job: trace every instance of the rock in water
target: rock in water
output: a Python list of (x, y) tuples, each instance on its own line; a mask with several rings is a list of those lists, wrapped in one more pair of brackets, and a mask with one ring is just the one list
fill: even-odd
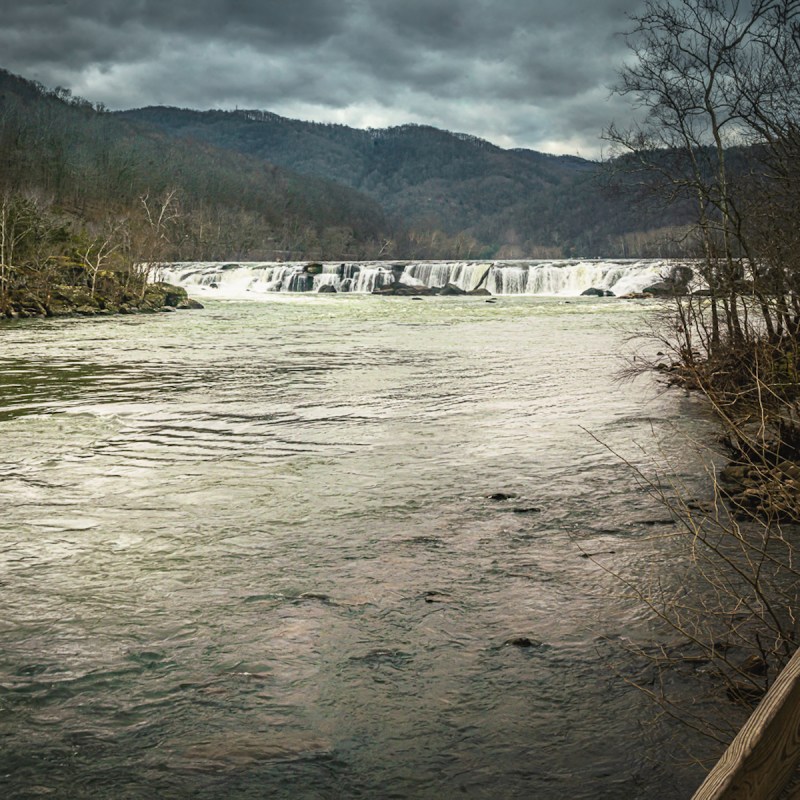
[(466, 295), (467, 292), (454, 284), (448, 283), (440, 290), (439, 295)]
[(681, 291), (672, 283), (668, 281), (660, 281), (644, 288), (642, 294), (649, 295), (655, 297), (673, 297), (679, 294), (686, 294), (685, 288)]
[(391, 284), (374, 289), (372, 294), (376, 295), (395, 296), (414, 296), (433, 295), (438, 293), (438, 290), (423, 286), (412, 286), (396, 282)]
[(510, 637), (505, 643), (507, 645), (524, 648), (538, 647), (542, 645), (541, 641), (531, 639), (525, 636)]
[(683, 265), (677, 265), (672, 267), (668, 275), (661, 280), (643, 289), (643, 293), (658, 297), (669, 297), (682, 296), (688, 294), (688, 286), (694, 275), (693, 271), (690, 267)]

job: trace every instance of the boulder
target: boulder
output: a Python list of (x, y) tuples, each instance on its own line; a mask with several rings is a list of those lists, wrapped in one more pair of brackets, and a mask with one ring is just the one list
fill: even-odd
[(305, 265), (302, 271), (309, 275), (317, 275), (322, 274), (323, 270), (323, 266), (321, 263), (313, 262)]
[(644, 288), (642, 293), (653, 297), (673, 297), (687, 294), (686, 287), (674, 283), (668, 280), (664, 280), (650, 285)]
[(188, 295), (185, 288), (166, 285), (164, 296), (164, 306), (175, 308), (188, 301)]
[(462, 295), (466, 295), (467, 292), (454, 284), (448, 283), (438, 292), (440, 295), (455, 296)]
[(198, 301), (191, 298), (187, 298), (186, 302), (181, 304), (177, 306), (178, 309), (185, 310), (200, 310), (205, 307)]
[(337, 290), (335, 286), (331, 284), (323, 284), (318, 288), (318, 293), (337, 293)]
[(689, 267), (685, 265), (676, 265), (670, 268), (670, 272), (660, 280), (643, 289), (643, 292), (654, 297), (668, 297), (683, 296), (689, 293), (688, 286), (694, 276), (694, 271)]
[(541, 647), (543, 643), (538, 640), (532, 639), (526, 636), (516, 636), (508, 639), (505, 643), (506, 645), (523, 648)]
[(184, 288), (161, 282), (157, 282), (146, 286), (143, 297), (139, 305), (145, 309), (159, 309), (166, 306), (176, 307), (183, 303), (188, 302), (188, 295)]
[(610, 297), (615, 297), (614, 293), (608, 290), (592, 287), (582, 292), (580, 296)]
[(694, 272), (693, 269), (685, 265), (674, 265), (670, 271), (668, 281), (677, 286), (687, 287), (694, 276)]
[(437, 290), (424, 286), (411, 286), (403, 283), (393, 282), (393, 283), (374, 289), (372, 294), (391, 296), (425, 296), (437, 294)]

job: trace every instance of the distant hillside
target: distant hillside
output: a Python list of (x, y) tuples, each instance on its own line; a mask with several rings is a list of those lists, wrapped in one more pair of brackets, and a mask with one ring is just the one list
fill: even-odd
[(379, 204), (348, 187), (317, 177), (300, 175), (259, 158), (199, 141), (192, 144), (174, 139), (155, 127), (108, 113), (62, 89), (50, 90), (0, 69), (0, 188), (5, 192), (33, 192), (65, 215), (88, 224), (97, 223), (110, 215), (125, 216), (146, 197), (153, 198), (174, 190), (180, 199), (182, 228), (179, 256), (197, 258), (229, 258), (313, 253), (335, 257), (369, 249), (387, 236), (387, 221)]
[(345, 185), (376, 199), (393, 219), (414, 231), (440, 231), (452, 237), (468, 236), (496, 255), (622, 254), (636, 249), (634, 242), (655, 242), (644, 234), (685, 223), (688, 217), (679, 211), (667, 214), (659, 205), (634, 193), (609, 193), (602, 187), (600, 164), (571, 156), (554, 156), (524, 149), (504, 150), (478, 138), (414, 124), (379, 130), (359, 130), (340, 125), (302, 122), (259, 111), (194, 111), (161, 107), (151, 107), (120, 113), (122, 117), (146, 123), (174, 137), (247, 154), (306, 175), (313, 175)]
[[(398, 211), (411, 220), (433, 214), (449, 222), (451, 230), (460, 230), (474, 223), (454, 200), (452, 212), (442, 212), (434, 202), (427, 202), (422, 210), (409, 201), (407, 193), (414, 187), (429, 187), (432, 192), (441, 191), (437, 186), (445, 185), (453, 189), (467, 185), (459, 194), (467, 194), (474, 201), (474, 182), (494, 181), (499, 185), (504, 204), (513, 197), (512, 190), (527, 191), (557, 185), (563, 181), (595, 172), (598, 164), (574, 157), (557, 157), (526, 150), (505, 150), (475, 137), (447, 132), (428, 126), (410, 125), (378, 130), (359, 130), (340, 125), (308, 123), (260, 111), (202, 112), (160, 107), (121, 112), (122, 117), (144, 121), (170, 134), (249, 154), (304, 174), (323, 177), (370, 194), (391, 210)], [(423, 196), (423, 191), (410, 193)]]
[(0, 69), (0, 191), (34, 193), (57, 213), (94, 227), (106, 219), (128, 217), (143, 203), (173, 192), (181, 204), (170, 251), (181, 259), (308, 258), (448, 258), (610, 256), (665, 256), (682, 252), (674, 232), (691, 219), (690, 210), (674, 207), (667, 211), (640, 190), (633, 178), (623, 177), (613, 192), (604, 186), (606, 172), (600, 164), (571, 156), (554, 156), (523, 149), (505, 150), (478, 138), (414, 124), (373, 131), (293, 120), (262, 111), (195, 111), (158, 107), (111, 113), (58, 87), (52, 90)]

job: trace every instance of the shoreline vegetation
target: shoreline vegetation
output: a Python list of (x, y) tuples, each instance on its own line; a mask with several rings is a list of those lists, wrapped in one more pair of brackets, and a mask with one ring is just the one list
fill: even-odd
[(151, 313), (203, 308), (202, 304), (190, 298), (184, 288), (163, 282), (148, 283), (142, 289), (134, 290), (119, 274), (103, 275), (100, 288), (92, 292), (86, 281), (65, 283), (63, 279), (75, 276), (66, 271), (60, 279), (47, 287), (45, 291), (30, 290), (26, 287), (16, 287), (12, 288), (2, 307), (0, 317), (10, 320), (36, 318), (105, 316), (109, 315)]
[(155, 268), (170, 249), (169, 224), (176, 214), (174, 193), (168, 193), (156, 202), (144, 195), (133, 213), (97, 225), (81, 224), (74, 219), (55, 213), (33, 193), (17, 192), (0, 195), (0, 318), (13, 319), (143, 313), (181, 309), (203, 308), (200, 303), (190, 299), (184, 288), (152, 280)]
[[(686, 550), (685, 586), (669, 595), (658, 584), (625, 584), (682, 643), (680, 655), (639, 653), (657, 669), (656, 682), (640, 686), (665, 713), (709, 737), (724, 750), (773, 684), (800, 645), (800, 269), (800, 11), (793, 0), (757, 0), (745, 7), (728, 0), (649, 0), (627, 39), (633, 56), (621, 71), (617, 92), (634, 100), (644, 112), (642, 122), (624, 131), (612, 126), (606, 134), (617, 152), (626, 154), (625, 169), (665, 201), (695, 204), (695, 236), (704, 253), (698, 271), (707, 289), (705, 296), (679, 297), (648, 338), (660, 346), (659, 356), (635, 371), (662, 370), (668, 383), (702, 395), (720, 425), (719, 443), (725, 466), (709, 466), (713, 499), (705, 504), (688, 497), (678, 478), (643, 479), (657, 498), (670, 510)], [(673, 675), (690, 671), (697, 693), (690, 704), (682, 701), (668, 688)], [(747, 171), (734, 169), (730, 157), (735, 146), (749, 146), (756, 160)]]

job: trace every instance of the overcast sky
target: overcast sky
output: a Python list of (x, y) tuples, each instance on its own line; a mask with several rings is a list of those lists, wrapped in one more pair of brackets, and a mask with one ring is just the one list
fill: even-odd
[(602, 147), (598, 135), (610, 121), (624, 122), (630, 113), (626, 102), (608, 93), (627, 48), (619, 34), (630, 26), (625, 14), (637, 9), (640, 0), (228, 0), (0, 0), (0, 66), (51, 87), (61, 85), (88, 99), (118, 109), (160, 104), (194, 108), (258, 108), (295, 118), (342, 123), (357, 127), (377, 127), (416, 122), (476, 135), (500, 145), (596, 157)]

